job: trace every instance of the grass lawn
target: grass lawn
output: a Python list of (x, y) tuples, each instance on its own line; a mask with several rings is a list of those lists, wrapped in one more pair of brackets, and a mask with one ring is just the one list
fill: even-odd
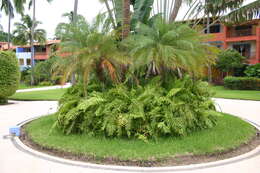
[(215, 91), (216, 95), (213, 97), (220, 98), (234, 99), (249, 100), (255, 100), (260, 101), (260, 91), (246, 90), (233, 90), (227, 89), (222, 86), (212, 86), (212, 90)]
[(77, 154), (81, 153), (89, 156), (93, 156), (100, 159), (109, 157), (117, 158), (121, 160), (144, 160), (153, 158), (154, 159), (161, 159), (177, 155), (181, 155), (190, 153), (195, 154), (201, 154), (218, 152), (237, 147), (243, 143), (247, 142), (255, 135), (256, 131), (254, 127), (236, 117), (225, 114), (219, 118), (218, 124), (214, 128), (193, 133), (188, 136), (180, 138), (175, 137), (173, 138), (161, 138), (157, 141), (151, 140), (147, 143), (139, 140), (119, 139), (115, 138), (93, 137), (86, 135), (65, 135), (57, 129), (50, 130), (55, 120), (55, 115), (46, 116), (33, 121), (26, 126), (25, 129), (33, 141), (38, 144), (49, 148), (72, 152)]
[(31, 101), (48, 100), (52, 101), (53, 100), (59, 100), (64, 93), (65, 93), (66, 89), (53, 89), (53, 90), (35, 91), (28, 92), (16, 93), (12, 96), (8, 98), (10, 99), (17, 100)]
[[(219, 98), (233, 99), (250, 100), (255, 100), (260, 101), (260, 91), (244, 90), (233, 90), (227, 89), (222, 86), (211, 86), (212, 90), (216, 93), (214, 97)], [(60, 98), (66, 90), (67, 89), (52, 89), (54, 90), (38, 91), (34, 91), (21, 93), (17, 93), (9, 98), (9, 99), (20, 100), (59, 100)], [(23, 86), (22, 84), (21, 89)]]

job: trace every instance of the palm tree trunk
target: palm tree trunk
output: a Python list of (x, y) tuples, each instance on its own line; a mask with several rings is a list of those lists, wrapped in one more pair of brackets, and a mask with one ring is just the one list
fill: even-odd
[[(212, 83), (212, 70), (210, 65), (208, 65), (208, 82), (211, 83)], [(210, 18), (208, 13), (207, 16), (207, 34), (210, 34)]]
[(78, 14), (78, 0), (76, 0), (74, 1), (74, 5), (73, 18), (73, 23), (76, 23), (77, 19), (77, 14), (78, 16), (77, 12)]
[[(74, 23), (75, 25), (77, 21), (78, 11), (78, 0), (75, 0), (74, 3), (73, 20), (72, 18), (73, 25)], [(72, 73), (71, 80), (72, 85), (75, 85), (76, 83), (76, 74), (74, 73)]]
[(116, 29), (116, 26), (115, 21), (113, 17), (113, 15), (108, 2), (107, 0), (104, 0), (106, 7), (108, 11), (108, 13), (112, 23), (113, 29)]
[(10, 49), (10, 45), (11, 39), (10, 40), (11, 28), (11, 12), (10, 3), (8, 3), (8, 51)]
[(180, 6), (181, 8), (182, 2), (184, 0), (175, 0), (174, 5), (174, 7), (171, 13), (169, 22), (171, 22), (175, 21), (176, 18), (179, 12)]
[(36, 9), (35, 0), (32, 0), (33, 10), (33, 18), (31, 32), (31, 37), (30, 41), (31, 47), (31, 85), (34, 85), (34, 58), (35, 54), (34, 45), (34, 32), (35, 28), (36, 14)]
[(123, 39), (127, 38), (130, 32), (130, 0), (123, 0), (123, 24), (122, 35), (122, 39)]

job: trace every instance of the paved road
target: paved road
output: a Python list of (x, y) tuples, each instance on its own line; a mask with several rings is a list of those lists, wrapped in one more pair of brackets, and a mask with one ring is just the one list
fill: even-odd
[[(55, 111), (57, 107), (57, 102), (42, 101), (38, 102), (19, 102), (13, 101), (11, 105), (3, 106), (0, 107), (0, 119), (1, 117), (0, 126), (0, 173), (86, 173), (94, 173), (123, 172), (121, 171), (111, 171), (99, 169), (81, 168), (83, 167), (70, 166), (41, 159), (23, 152), (14, 147), (13, 143), (8, 139), (3, 139), (2, 136), (8, 134), (8, 128), (22, 121), (36, 116), (43, 115), (51, 113)], [(223, 99), (215, 99), (217, 103), (221, 108), (223, 112), (234, 114), (247, 119), (256, 123), (260, 124), (260, 102), (254, 101), (229, 100)], [(201, 169), (197, 170), (183, 171), (176, 171), (174, 172), (189, 173), (260, 173), (260, 155), (248, 159), (230, 164), (214, 167)]]

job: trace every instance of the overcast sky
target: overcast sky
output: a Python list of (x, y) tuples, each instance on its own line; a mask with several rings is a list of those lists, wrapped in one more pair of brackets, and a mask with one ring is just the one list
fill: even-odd
[[(66, 19), (62, 17), (62, 14), (72, 11), (74, 7), (74, 0), (53, 0), (53, 2), (49, 4), (46, 0), (36, 0), (36, 16), (37, 20), (41, 21), (43, 24), (38, 27), (40, 28), (44, 28), (47, 32), (48, 38), (53, 38), (55, 29), (58, 23), (63, 22), (61, 21), (66, 21)], [(81, 14), (86, 17), (87, 20), (90, 21), (101, 11), (105, 11), (105, 6), (99, 3), (99, 0), (79, 0), (79, 9), (78, 13)], [(4, 29), (4, 31), (7, 31), (8, 21), (8, 17), (1, 13), (0, 23), (1, 23)], [(16, 16), (12, 21), (12, 23), (20, 21), (20, 17), (21, 16), (17, 15)], [(25, 14), (32, 14), (32, 12), (27, 10)], [(180, 13), (184, 13), (187, 10), (183, 9)], [(247, 3), (254, 1), (252, 0), (247, 0)], [(13, 26), (11, 29), (14, 30)]]

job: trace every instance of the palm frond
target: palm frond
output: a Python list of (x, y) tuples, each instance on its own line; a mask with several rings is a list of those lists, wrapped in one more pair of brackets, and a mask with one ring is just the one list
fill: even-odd
[(224, 21), (229, 22), (241, 22), (254, 19), (259, 19), (260, 15), (260, 0), (257, 0), (253, 2), (246, 5), (231, 12), (227, 15), (224, 17)]

